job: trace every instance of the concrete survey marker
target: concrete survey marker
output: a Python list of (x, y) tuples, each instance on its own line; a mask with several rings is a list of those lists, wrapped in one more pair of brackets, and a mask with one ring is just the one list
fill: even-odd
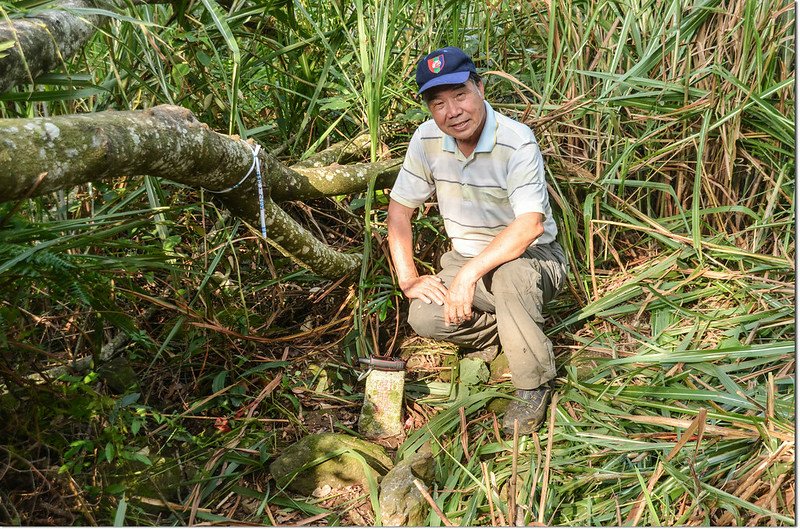
[(365, 394), (360, 417), (358, 423), (359, 432), (369, 439), (376, 440), (400, 439), (404, 434), (402, 415), (405, 371), (387, 371), (371, 370), (366, 377)]

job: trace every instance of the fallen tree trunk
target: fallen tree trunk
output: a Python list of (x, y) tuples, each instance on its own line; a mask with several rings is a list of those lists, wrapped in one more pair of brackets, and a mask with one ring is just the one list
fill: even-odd
[(21, 18), (6, 18), (0, 21), (0, 44), (7, 42), (13, 43), (12, 47), (0, 53), (0, 93), (20, 84), (34, 83), (38, 76), (59, 69), (82, 50), (100, 26), (108, 22), (109, 17), (105, 15), (129, 4), (156, 3), (165, 3), (169, 0), (63, 0), (51, 8), (27, 15)]
[(24, 18), (0, 20), (0, 43), (13, 42), (14, 46), (0, 54), (0, 93), (18, 84), (31, 83), (40, 75), (58, 68), (75, 55), (85, 46), (105, 17), (95, 14), (78, 14), (73, 10), (84, 8), (95, 8), (94, 2), (84, 0), (69, 0), (59, 4), (57, 8), (46, 10)]
[[(253, 145), (211, 131), (184, 108), (165, 105), (138, 112), (105, 112), (82, 115), (24, 120), (0, 120), (0, 202), (29, 197), (81, 184), (123, 176), (149, 175), (158, 176), (194, 187), (202, 187), (214, 192), (230, 188), (250, 171), (253, 164)], [(338, 157), (364, 149), (362, 144), (354, 143), (328, 151), (290, 169), (262, 151), (258, 156), (264, 175), (264, 210), (269, 242), (298, 263), (325, 277), (338, 278), (357, 268), (360, 256), (338, 252), (321, 242), (278, 207), (273, 201), (299, 200), (364, 191), (371, 178), (377, 178), (380, 185), (390, 185), (396, 176), (399, 166), (397, 161), (337, 166)], [(94, 12), (80, 11), (100, 5), (94, 0), (65, 0), (56, 7), (26, 18), (6, 19), (0, 23), (0, 43), (11, 42), (13, 46), (0, 55), (0, 93), (21, 83), (33, 83), (38, 76), (61, 66), (83, 48), (106, 17)], [(257, 181), (253, 173), (234, 189), (218, 195), (223, 205), (236, 215), (253, 224), (260, 223)]]
[[(124, 176), (150, 175), (164, 178), (190, 186), (208, 189), (234, 214), (255, 225), (259, 224), (259, 207), (257, 179), (253, 170), (254, 144), (212, 131), (182, 107), (162, 105), (144, 111), (106, 112), (45, 118), (0, 120), (0, 202), (22, 199), (82, 184)], [(277, 206), (272, 200), (302, 200), (315, 197), (345, 194), (366, 189), (370, 178), (378, 178), (380, 185), (390, 185), (399, 170), (398, 160), (372, 164), (332, 165), (316, 167), (314, 162), (299, 164), (296, 170), (283, 164), (262, 150), (257, 157), (263, 174), (266, 226), (270, 243), (298, 263), (325, 277), (338, 278), (351, 272), (360, 262), (360, 256), (338, 252), (320, 241)], [(328, 162), (323, 155), (316, 163)]]

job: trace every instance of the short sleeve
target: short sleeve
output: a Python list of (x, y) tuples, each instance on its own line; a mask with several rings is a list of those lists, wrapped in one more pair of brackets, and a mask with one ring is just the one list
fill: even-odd
[(416, 130), (411, 140), (402, 165), (390, 194), (390, 198), (407, 207), (416, 208), (425, 202), (435, 191), (435, 186), (432, 175), (422, 143), (420, 129)]
[(533, 212), (545, 214), (549, 211), (549, 199), (545, 177), (544, 164), (540, 149), (534, 141), (523, 145), (509, 158), (507, 189), (510, 203), (515, 216)]

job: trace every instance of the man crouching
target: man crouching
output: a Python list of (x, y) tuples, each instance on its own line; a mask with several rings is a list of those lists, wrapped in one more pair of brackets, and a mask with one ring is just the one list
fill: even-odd
[[(518, 399), (509, 404), (503, 423), (504, 431), (512, 434), (516, 420), (521, 434), (533, 433), (543, 424), (552, 391), (551, 381), (556, 375), (552, 344), (543, 331), (543, 305), (555, 296), (566, 278), (566, 263), (563, 250), (555, 239), (557, 232), (549, 201), (542, 156), (533, 132), (525, 125), (495, 112), (484, 98), (484, 86), (471, 59), (460, 48), (446, 47), (430, 53), (418, 63), (416, 78), (420, 93), (433, 117), (418, 128), (411, 139), (405, 159), (390, 195), (388, 218), (389, 246), (399, 285), (405, 296), (410, 299), (409, 323), (419, 335), (485, 351), (497, 351), (499, 345), (506, 354)], [(435, 193), (452, 249), (441, 258), (441, 271), (435, 275), (419, 275), (413, 260), (411, 217), (415, 209)]]

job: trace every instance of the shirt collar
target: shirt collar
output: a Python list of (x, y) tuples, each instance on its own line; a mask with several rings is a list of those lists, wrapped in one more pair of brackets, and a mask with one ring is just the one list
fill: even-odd
[[(496, 135), (497, 125), (494, 111), (490, 104), (484, 100), (484, 104), (486, 111), (486, 118), (485, 123), (474, 152), (491, 152), (496, 144)], [(456, 140), (451, 136), (444, 134), (442, 142), (442, 149), (452, 153), (456, 153), (457, 145)]]

